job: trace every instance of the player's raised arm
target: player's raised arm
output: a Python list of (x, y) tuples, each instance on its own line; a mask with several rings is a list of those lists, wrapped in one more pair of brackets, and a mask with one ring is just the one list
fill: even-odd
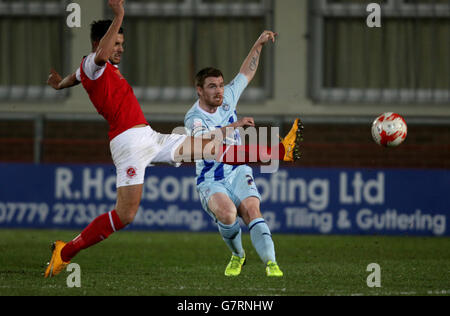
[(262, 49), (267, 42), (271, 40), (275, 43), (275, 39), (278, 34), (271, 31), (264, 31), (255, 43), (252, 48), (249, 54), (244, 61), (241, 67), (240, 72), (246, 76), (249, 83), (253, 79), (258, 68)]
[(60, 90), (72, 87), (77, 85), (81, 82), (76, 79), (76, 73), (71, 74), (64, 78), (63, 78), (53, 69), (51, 69), (50, 72), (47, 82), (47, 84), (56, 90)]
[(98, 66), (103, 66), (109, 59), (116, 43), (117, 35), (121, 27), (125, 13), (123, 5), (125, 0), (109, 0), (108, 3), (114, 13), (115, 16), (111, 25), (107, 32), (104, 36), (100, 41), (99, 45), (96, 51), (95, 62)]

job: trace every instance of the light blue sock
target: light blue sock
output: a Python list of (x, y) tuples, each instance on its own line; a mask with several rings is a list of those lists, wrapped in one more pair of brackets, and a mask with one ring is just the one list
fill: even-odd
[(242, 258), (244, 256), (244, 252), (242, 244), (241, 235), (241, 228), (238, 220), (232, 225), (226, 225), (218, 222), (219, 231), (223, 239), (234, 255)]
[(264, 264), (267, 264), (268, 261), (276, 262), (274, 245), (269, 227), (268, 226), (263, 218), (258, 218), (249, 223), (248, 228), (249, 226), (251, 240), (253, 245)]

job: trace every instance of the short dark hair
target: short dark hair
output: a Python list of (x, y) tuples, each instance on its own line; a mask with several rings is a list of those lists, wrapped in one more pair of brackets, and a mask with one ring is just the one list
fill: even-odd
[[(91, 27), (91, 32), (90, 36), (91, 38), (91, 42), (93, 43), (102, 39), (107, 32), (112, 23), (112, 20), (98, 20), (100, 21), (96, 21), (92, 22)], [(123, 34), (123, 28), (121, 27), (119, 31), (119, 34)]]
[(198, 87), (203, 87), (203, 86), (205, 82), (206, 78), (210, 77), (214, 77), (216, 78), (221, 77), (223, 78), (224, 77), (221, 71), (218, 69), (211, 67), (207, 67), (209, 68), (205, 68), (198, 72), (195, 78), (195, 85)]

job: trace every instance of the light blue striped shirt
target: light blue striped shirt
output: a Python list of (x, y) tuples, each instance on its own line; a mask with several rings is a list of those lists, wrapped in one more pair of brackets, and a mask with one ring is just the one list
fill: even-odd
[[(237, 121), (237, 114), (236, 110), (237, 104), (241, 95), (249, 83), (246, 76), (240, 73), (225, 87), (223, 105), (213, 114), (209, 113), (200, 108), (198, 100), (187, 113), (185, 117), (185, 127), (189, 135), (197, 137), (215, 130), (229, 125)], [(225, 179), (238, 167), (212, 161), (201, 160), (196, 162), (196, 172), (198, 185), (206, 181), (219, 181)], [(234, 139), (234, 144), (241, 144), (241, 139), (237, 130)], [(227, 144), (231, 144), (228, 138)]]

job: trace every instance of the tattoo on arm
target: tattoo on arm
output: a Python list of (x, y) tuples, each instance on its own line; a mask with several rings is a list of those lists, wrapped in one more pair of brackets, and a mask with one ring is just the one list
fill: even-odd
[(258, 50), (256, 50), (255, 54), (252, 58), (250, 63), (249, 68), (251, 71), (255, 71), (257, 70), (260, 56), (260, 51)]

